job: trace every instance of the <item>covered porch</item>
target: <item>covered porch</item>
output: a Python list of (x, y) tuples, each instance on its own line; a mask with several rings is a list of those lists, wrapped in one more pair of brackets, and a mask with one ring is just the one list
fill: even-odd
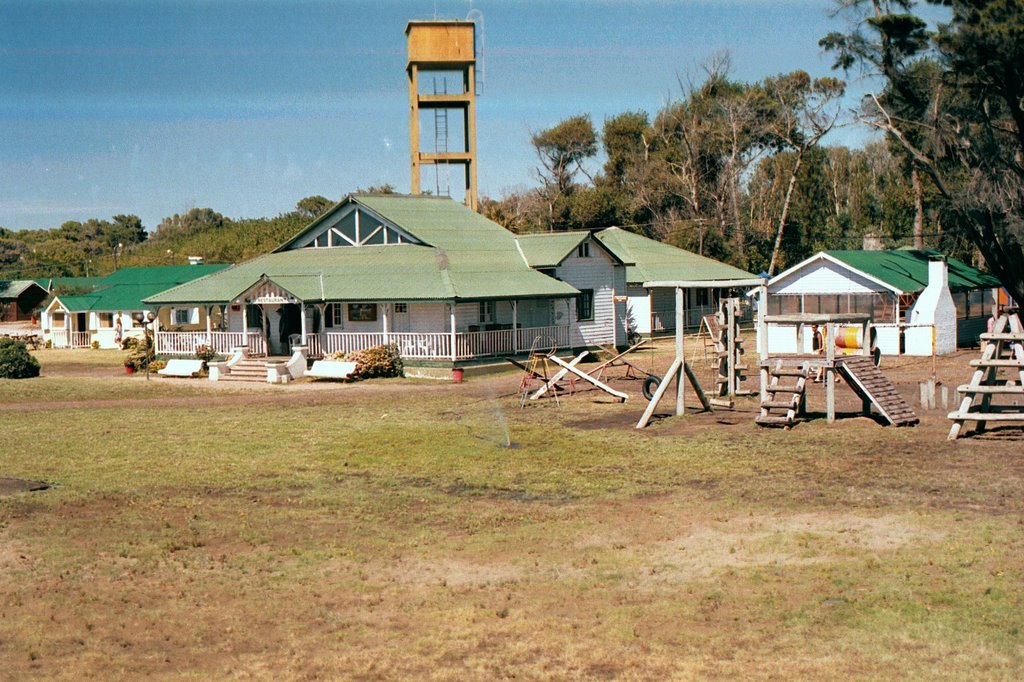
[(267, 279), (253, 287), (231, 302), (203, 305), (206, 330), (155, 330), (156, 354), (190, 356), (201, 346), (211, 347), (217, 354), (226, 355), (239, 346), (248, 349), (249, 356), (288, 355), (294, 346), (305, 346), (307, 357), (320, 358), (335, 353), (347, 353), (387, 344), (396, 344), (403, 359), (452, 362), (528, 352), (535, 347), (546, 350), (571, 348), (574, 344), (571, 324), (573, 299), (532, 298), (528, 299), (460, 301), (304, 301)]

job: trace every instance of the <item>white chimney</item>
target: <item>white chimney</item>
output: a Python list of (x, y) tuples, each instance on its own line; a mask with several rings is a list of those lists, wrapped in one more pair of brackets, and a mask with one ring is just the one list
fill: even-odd
[(906, 330), (907, 354), (917, 355), (946, 354), (956, 351), (956, 334), (957, 316), (956, 308), (948, 286), (948, 268), (944, 257), (933, 257), (928, 264), (928, 283), (909, 312), (907, 321), (912, 325), (928, 325), (934, 329), (919, 328)]

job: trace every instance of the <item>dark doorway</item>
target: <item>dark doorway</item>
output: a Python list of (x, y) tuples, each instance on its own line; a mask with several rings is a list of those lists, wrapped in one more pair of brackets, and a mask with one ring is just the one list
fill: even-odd
[(280, 345), (283, 351), (287, 353), (291, 352), (290, 336), (294, 334), (301, 334), (301, 307), (296, 304), (284, 304), (279, 310), (280, 317), (278, 330), (279, 332)]

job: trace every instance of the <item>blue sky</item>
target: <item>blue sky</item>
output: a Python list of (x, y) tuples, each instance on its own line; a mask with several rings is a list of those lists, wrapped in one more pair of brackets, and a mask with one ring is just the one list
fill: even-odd
[[(0, 6), (0, 226), (16, 229), (58, 226), (61, 222), (135, 212), (151, 230), (166, 215), (206, 206), (232, 217), (267, 216), (289, 211), (304, 195), (321, 194), (335, 200), (356, 188), (387, 183), (408, 192), (409, 160), (404, 28), (409, 19), (464, 18), (471, 7), (483, 12), (484, 83), (477, 114), (480, 190), (491, 197), (532, 185), (533, 158), (528, 135), (577, 113), (589, 113), (598, 127), (608, 117), (631, 109), (653, 112), (679, 91), (678, 81), (716, 53), (729, 51), (737, 80), (753, 80), (803, 67), (813, 75), (829, 75), (830, 59), (817, 48), (818, 38), (841, 25), (829, 16), (830, 0), (633, 0), (375, 1), (5, 0)], [(864, 133), (847, 130), (836, 141), (859, 142)]]

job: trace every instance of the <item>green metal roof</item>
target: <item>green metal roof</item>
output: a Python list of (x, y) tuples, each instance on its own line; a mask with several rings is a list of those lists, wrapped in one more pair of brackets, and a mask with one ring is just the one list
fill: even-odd
[(355, 194), (347, 197), (275, 250), (279, 252), (289, 250), (308, 233), (321, 230), (352, 205), (361, 206), (376, 214), (424, 244), (452, 251), (476, 251), (515, 252), (515, 235), (464, 205), (446, 197), (400, 195), (396, 194)]
[[(922, 291), (928, 284), (928, 261), (944, 254), (935, 250), (901, 250), (882, 251), (840, 250), (822, 252), (851, 267), (877, 279), (904, 293), (914, 293)], [(949, 287), (951, 291), (962, 291), (983, 288), (995, 288), (1001, 286), (999, 280), (989, 274), (967, 265), (955, 258), (947, 258)]]
[(102, 286), (87, 294), (62, 296), (56, 296), (61, 305), (70, 312), (97, 311), (108, 312), (140, 310), (147, 307), (142, 301), (148, 297), (174, 286), (223, 270), (229, 266), (225, 264), (214, 265), (191, 265), (123, 268), (102, 279)]
[(32, 287), (38, 287), (42, 289), (44, 297), (46, 291), (45, 286), (40, 285), (33, 280), (0, 280), (0, 299), (10, 300), (19, 298), (26, 290)]
[(616, 227), (612, 227), (595, 233), (595, 238), (626, 264), (627, 284), (639, 284), (646, 282), (680, 280), (726, 280), (752, 278), (756, 276), (733, 266)]
[(540, 268), (556, 267), (582, 243), (590, 236), (590, 232), (561, 232), (526, 234), (518, 237), (519, 244), (528, 262), (531, 267)]
[(98, 277), (56, 277), (52, 278), (39, 278), (34, 281), (44, 288), (50, 291), (59, 287), (65, 288), (90, 289), (94, 288), (102, 282), (104, 278)]
[(264, 255), (214, 274), (151, 296), (146, 301), (157, 304), (219, 302), (232, 302), (265, 277), (302, 301), (383, 301), (466, 300), (498, 298), (563, 297), (579, 294), (573, 287), (530, 269), (517, 254), (513, 243), (510, 250), (449, 250), (420, 245), (401, 245), (294, 249)]

